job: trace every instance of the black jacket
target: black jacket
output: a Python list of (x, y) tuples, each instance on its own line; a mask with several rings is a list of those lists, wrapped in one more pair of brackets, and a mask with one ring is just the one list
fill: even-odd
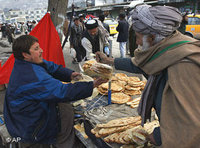
[(124, 19), (124, 20), (119, 21), (119, 23), (116, 29), (119, 33), (118, 35), (117, 42), (127, 42), (128, 38), (128, 30), (129, 26), (128, 22)]

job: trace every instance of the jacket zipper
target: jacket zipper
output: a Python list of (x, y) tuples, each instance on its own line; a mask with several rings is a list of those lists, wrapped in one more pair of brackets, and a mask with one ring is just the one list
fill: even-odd
[(32, 137), (35, 138), (33, 139), (37, 141), (37, 136), (40, 130), (44, 123), (44, 119), (41, 119), (41, 120), (39, 124), (35, 129), (32, 135)]

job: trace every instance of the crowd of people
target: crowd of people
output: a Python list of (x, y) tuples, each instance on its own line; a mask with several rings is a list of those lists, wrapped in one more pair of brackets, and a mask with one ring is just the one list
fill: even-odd
[(9, 43), (12, 44), (14, 40), (15, 36), (15, 35), (20, 34), (29, 34), (30, 31), (31, 33), (31, 31), (36, 25), (37, 24), (35, 20), (31, 21), (27, 21), (26, 23), (24, 22), (7, 23), (4, 23), (0, 24), (1, 39), (6, 38), (7, 38)]
[[(154, 108), (158, 117), (161, 126), (156, 128), (147, 138), (153, 144), (164, 148), (173, 147), (183, 147), (187, 148), (194, 147), (199, 147), (200, 143), (199, 138), (200, 118), (199, 120), (200, 108), (199, 94), (200, 81), (199, 77), (200, 71), (200, 42), (193, 38), (186, 36), (178, 31), (183, 18), (180, 12), (177, 8), (168, 6), (153, 6), (144, 4), (136, 6), (130, 15), (131, 24), (128, 24), (123, 13), (119, 15), (120, 20), (117, 30), (119, 31), (118, 40), (120, 46), (121, 58), (116, 58), (108, 57), (109, 53), (109, 33), (102, 21), (96, 19), (92, 19), (85, 21), (80, 19), (82, 15), (74, 18), (74, 23), (71, 28), (70, 41), (70, 48), (76, 51), (74, 58), (74, 62), (78, 62), (91, 59), (95, 53), (98, 62), (112, 65), (117, 69), (134, 73), (143, 74), (148, 80), (143, 92), (138, 110), (139, 115), (142, 117), (142, 126), (151, 116), (152, 107)], [(23, 148), (27, 147), (32, 148), (53, 144), (57, 148), (79, 148), (84, 147), (75, 136), (73, 127), (74, 121), (74, 111), (69, 102), (86, 98), (92, 95), (93, 89), (108, 80), (98, 78), (93, 81), (72, 83), (65, 84), (60, 81), (69, 82), (73, 79), (80, 79), (80, 73), (74, 71), (43, 59), (42, 54), (43, 50), (40, 47), (37, 38), (29, 35), (23, 35), (16, 39), (13, 44), (12, 48), (15, 59), (14, 67), (10, 79), (5, 98), (4, 111), (4, 115), (6, 126), (12, 137), (21, 137), (21, 143)], [(133, 35), (131, 39), (134, 40), (139, 47), (135, 50), (133, 58), (125, 58), (124, 46), (128, 39), (128, 32), (131, 27)]]

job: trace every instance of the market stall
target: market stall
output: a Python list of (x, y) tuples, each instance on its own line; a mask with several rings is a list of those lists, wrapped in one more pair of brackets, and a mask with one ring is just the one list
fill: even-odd
[[(91, 97), (86, 99), (77, 101), (73, 103), (77, 118), (75, 127), (76, 131), (76, 134), (79, 138), (85, 145), (87, 148), (100, 147), (104, 148), (108, 147), (118, 148), (126, 146), (133, 147), (140, 146), (140, 147), (149, 145), (148, 144), (146, 137), (153, 131), (154, 127), (159, 126), (159, 124), (155, 117), (155, 113), (152, 114), (152, 122), (147, 123), (144, 127), (140, 126), (141, 122), (141, 119), (137, 112), (137, 108), (139, 104), (141, 97), (141, 92), (144, 88), (146, 82), (141, 80), (137, 77), (128, 76), (123, 73), (113, 73), (109, 66), (110, 72), (106, 72), (106, 75), (103, 75), (104, 78), (109, 78), (111, 86), (109, 83), (104, 83), (97, 88), (95, 88)], [(93, 76), (102, 76), (99, 71), (98, 66), (92, 64), (97, 62), (87, 62), (82, 66), (86, 74)], [(112, 92), (111, 96), (111, 100), (112, 104), (109, 103), (108, 89)], [(92, 79), (87, 76), (88, 81)], [(93, 66), (92, 71), (88, 70)], [(105, 73), (105, 68), (101, 73)]]

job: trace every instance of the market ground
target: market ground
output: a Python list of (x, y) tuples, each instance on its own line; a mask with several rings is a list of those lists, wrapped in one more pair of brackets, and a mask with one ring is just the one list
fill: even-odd
[[(2, 39), (4, 40), (0, 40), (0, 60), (2, 60), (2, 65), (4, 64), (11, 54), (12, 52), (11, 46), (13, 46), (8, 43), (7, 39)], [(69, 55), (69, 43), (68, 41), (65, 45), (63, 52), (65, 61), (66, 67), (78, 72), (80, 72), (80, 70), (78, 64), (74, 64), (72, 63), (72, 59)], [(119, 44), (120, 43), (116, 42), (117, 36), (116, 34), (113, 38), (112, 45), (112, 56), (115, 57), (120, 57)], [(0, 91), (0, 115), (3, 111), (3, 106), (4, 98), (6, 90), (2, 90), (4, 91)], [(135, 74), (125, 73), (130, 76), (130, 75), (134, 75)], [(114, 70), (114, 72), (119, 72), (121, 71)], [(129, 55), (125, 55), (128, 57), (129, 57)], [(141, 75), (137, 75), (140, 77), (141, 77)]]

